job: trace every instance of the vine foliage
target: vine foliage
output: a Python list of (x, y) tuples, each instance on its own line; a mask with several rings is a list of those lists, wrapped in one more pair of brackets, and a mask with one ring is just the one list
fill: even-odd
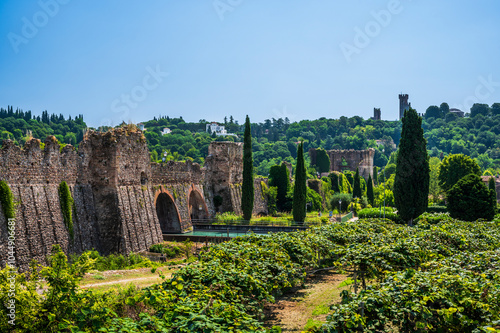
[(13, 195), (8, 184), (4, 181), (2, 181), (4, 180), (0, 181), (0, 201), (6, 220), (10, 218), (15, 218), (15, 209), (14, 204)]

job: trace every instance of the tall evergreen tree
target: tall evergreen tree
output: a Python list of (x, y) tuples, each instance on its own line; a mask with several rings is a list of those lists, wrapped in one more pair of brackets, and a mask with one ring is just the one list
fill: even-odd
[(376, 185), (378, 185), (378, 172), (379, 168), (376, 166), (374, 166), (373, 169), (373, 183)]
[(356, 198), (361, 198), (362, 194), (361, 188), (361, 184), (359, 172), (359, 171), (358, 167), (354, 176), (353, 185), (353, 197)]
[(269, 187), (277, 187), (277, 207), (279, 211), (285, 210), (284, 209), (287, 201), (286, 196), (290, 187), (289, 175), (289, 171), (285, 163), (280, 164), (282, 165), (275, 165), (270, 168), (269, 175)]
[(297, 160), (295, 176), (295, 180), (293, 198), (293, 215), (294, 221), (298, 222), (302, 222), (305, 220), (306, 212), (306, 197), (307, 193), (306, 182), (306, 172), (303, 151), (303, 141), (298, 145), (297, 156)]
[(488, 187), (494, 197), (495, 202), (497, 201), (496, 188), (496, 184), (494, 176), (489, 178)]
[(243, 220), (250, 220), (252, 215), (253, 208), (254, 202), (254, 186), (253, 169), (252, 146), (251, 130), (250, 121), (247, 114), (245, 124), (244, 138), (243, 153), (243, 174), (242, 195), (241, 204), (243, 215)]
[(426, 140), (423, 135), (422, 119), (413, 108), (406, 111), (402, 120), (402, 130), (397, 159), (397, 165), (393, 192), (398, 213), (403, 220), (408, 221), (409, 226), (413, 224), (413, 219), (417, 217), (425, 211), (428, 204), (429, 182), (430, 169), (429, 164), (429, 159), (426, 147)]
[(374, 199), (373, 182), (370, 174), (369, 176), (367, 186), (367, 198), (369, 203), (373, 206), (374, 204)]

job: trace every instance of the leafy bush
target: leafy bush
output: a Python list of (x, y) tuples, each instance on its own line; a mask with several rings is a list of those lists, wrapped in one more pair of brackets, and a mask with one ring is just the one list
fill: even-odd
[(321, 211), (322, 209), (322, 198), (317, 192), (310, 188), (307, 188), (307, 195), (306, 197), (307, 203), (311, 203), (311, 205), (308, 205), (308, 211)]
[[(500, 282), (499, 277), (488, 277), (484, 274), (474, 274), (470, 272), (443, 267), (444, 268), (428, 272), (416, 271), (412, 269), (394, 274), (385, 279), (380, 288), (362, 290), (358, 295), (342, 291), (342, 304), (333, 306), (334, 311), (328, 318), (327, 324), (322, 327), (322, 332), (353, 332), (358, 329), (364, 332), (388, 332), (395, 328), (400, 332), (480, 332), (478, 328), (490, 326), (498, 317), (500, 309), (500, 289), (494, 287), (489, 293), (484, 286)], [(362, 307), (364, 316), (355, 316)]]
[(141, 268), (152, 268), (160, 266), (162, 264), (155, 262), (153, 262), (147, 258), (141, 255), (132, 253), (127, 256), (120, 254), (111, 254), (107, 256), (101, 256), (96, 250), (90, 250), (86, 251), (79, 256), (72, 255), (71, 260), (73, 262), (78, 262), (82, 256), (87, 256), (93, 260), (93, 264), (92, 268), (99, 271), (116, 270), (130, 269)]
[(472, 221), (482, 218), (487, 220), (491, 220), (494, 218), (496, 206), (495, 194), (493, 190), (489, 190), (478, 175), (474, 174), (469, 174), (458, 181), (448, 192), (448, 209), (452, 217), (463, 220)]
[(181, 253), (181, 249), (179, 246), (163, 243), (159, 243), (161, 244), (155, 244), (151, 245), (149, 251), (151, 252), (165, 254), (167, 258), (176, 258)]
[(217, 213), (215, 217), (215, 220), (218, 222), (226, 222), (241, 221), (243, 217), (232, 212), (225, 212), (223, 213)]
[(451, 216), (447, 213), (425, 213), (421, 215), (416, 219), (415, 218), (415, 223), (422, 225), (430, 224), (431, 225), (437, 224), (441, 222), (448, 221), (453, 221), (454, 219), (450, 217)]
[[(331, 205), (333, 209), (342, 210), (340, 211), (345, 212), (347, 211), (349, 206), (352, 201), (352, 194), (346, 193), (337, 193), (332, 196), (331, 203)], [(341, 200), (340, 208), (339, 206), (339, 200)]]

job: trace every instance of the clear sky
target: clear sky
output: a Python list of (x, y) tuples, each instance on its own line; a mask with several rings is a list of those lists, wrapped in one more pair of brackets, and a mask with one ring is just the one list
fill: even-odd
[(500, 102), (500, 0), (464, 0), (305, 1), (291, 0), (156, 0), (146, 1), (114, 0), (50, 0), (32, 1), (2, 0), (0, 4), (0, 106), (13, 105), (40, 115), (43, 110), (68, 116), (82, 114), (88, 125), (93, 126), (145, 121), (159, 115), (181, 116), (187, 121), (222, 121), (224, 116), (232, 116), (242, 124), (247, 113), (254, 123), (272, 118), (287, 117), (292, 121), (360, 115), (365, 119), (373, 115), (373, 107), (381, 107), (383, 119), (393, 120), (398, 117), (398, 93), (407, 93), (412, 106), (422, 113), (429, 106), (446, 102), (467, 111), (474, 102), (488, 103)]

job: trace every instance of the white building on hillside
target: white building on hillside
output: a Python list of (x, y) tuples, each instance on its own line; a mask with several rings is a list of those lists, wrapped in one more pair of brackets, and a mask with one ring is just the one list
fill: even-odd
[(163, 128), (162, 135), (166, 135), (172, 132), (169, 128)]
[(212, 122), (212, 123), (206, 125), (206, 131), (210, 133), (216, 133), (216, 135), (226, 135), (228, 134), (225, 128), (225, 126), (220, 125), (216, 122)]

